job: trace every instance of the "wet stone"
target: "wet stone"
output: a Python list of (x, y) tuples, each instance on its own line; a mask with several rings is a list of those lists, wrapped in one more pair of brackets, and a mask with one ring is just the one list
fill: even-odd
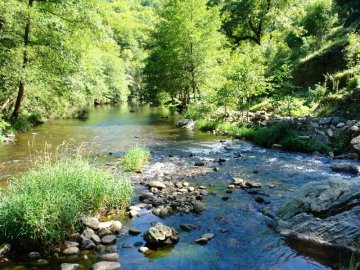
[(61, 270), (76, 270), (81, 266), (78, 264), (62, 263), (61, 266)]
[(105, 245), (110, 245), (115, 243), (116, 241), (116, 236), (112, 235), (108, 235), (106, 236), (101, 239), (101, 243)]
[(97, 218), (91, 217), (93, 218), (84, 218), (83, 221), (84, 225), (94, 230), (98, 230), (99, 228), (99, 220)]
[(129, 234), (132, 235), (138, 235), (142, 232), (134, 228), (130, 228), (129, 230)]
[(120, 256), (116, 253), (107, 253), (109, 254), (104, 254), (100, 256), (100, 260), (105, 261), (118, 261), (119, 257)]
[(92, 266), (92, 270), (120, 270), (121, 268), (121, 267), (120, 263), (116, 262), (100, 262), (98, 263), (97, 263)]
[(74, 255), (78, 253), (79, 253), (79, 248), (77, 247), (68, 247), (70, 248), (66, 248), (63, 252), (64, 255)]
[(28, 258), (31, 260), (39, 259), (41, 256), (42, 255), (38, 252), (31, 252), (28, 254)]

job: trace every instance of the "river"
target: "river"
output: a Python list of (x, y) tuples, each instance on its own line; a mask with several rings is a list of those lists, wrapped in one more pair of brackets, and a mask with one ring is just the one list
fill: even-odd
[[(212, 193), (203, 200), (208, 209), (200, 215), (176, 213), (163, 219), (146, 212), (138, 218), (122, 220), (125, 229), (132, 227), (145, 231), (154, 220), (179, 229), (180, 223), (191, 223), (197, 225), (197, 229), (189, 233), (180, 231), (180, 241), (174, 248), (161, 251), (146, 257), (135, 248), (122, 248), (123, 244), (132, 244), (143, 241), (142, 236), (131, 236), (126, 234), (118, 239), (118, 250), (122, 269), (247, 269), (251, 270), (286, 269), (302, 270), (309, 269), (339, 269), (338, 263), (348, 265), (340, 253), (284, 239), (271, 228), (272, 220), (269, 216), (276, 215), (277, 210), (291, 193), (307, 182), (323, 180), (335, 175), (329, 168), (330, 163), (336, 162), (327, 157), (284, 152), (276, 150), (257, 147), (247, 142), (214, 136), (210, 134), (182, 130), (175, 127), (178, 117), (167, 109), (147, 106), (131, 107), (136, 112), (130, 112), (130, 107), (124, 105), (117, 107), (100, 107), (92, 109), (88, 120), (52, 120), (34, 128), (30, 132), (16, 135), (16, 143), (0, 145), (0, 184), (6, 187), (7, 180), (18, 173), (25, 171), (30, 166), (29, 153), (35, 155), (44, 148), (45, 143), (55, 146), (67, 141), (72, 148), (86, 142), (93, 157), (104, 163), (113, 161), (134, 145), (147, 146), (152, 152), (152, 161), (144, 170), (145, 177), (151, 177), (190, 171), (196, 160), (205, 160), (208, 170), (203, 173), (182, 175), (181, 179), (192, 184), (206, 185)], [(267, 204), (260, 204), (254, 200), (254, 196), (242, 190), (237, 190), (231, 194), (226, 194), (226, 188), (232, 177), (238, 177), (262, 183), (261, 193)], [(215, 233), (216, 237), (205, 246), (195, 244), (194, 240), (201, 235), (210, 232)], [(4, 269), (36, 269), (20, 259)], [(61, 260), (51, 258), (50, 265), (40, 269), (60, 269)], [(82, 265), (80, 269), (90, 269), (91, 262), (97, 259), (89, 255), (89, 263), (75, 258)], [(216, 160), (220, 157), (226, 159), (224, 163), (218, 164)], [(142, 186), (136, 185), (139, 192), (143, 190)], [(213, 171), (213, 167), (218, 167), (218, 172)], [(221, 198), (228, 196), (226, 202)]]

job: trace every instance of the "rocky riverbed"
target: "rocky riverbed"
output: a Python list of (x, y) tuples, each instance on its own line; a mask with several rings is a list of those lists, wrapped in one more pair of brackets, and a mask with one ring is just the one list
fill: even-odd
[[(122, 269), (157, 269), (161, 268), (182, 269), (338, 269), (339, 258), (346, 258), (347, 250), (337, 248), (341, 246), (357, 249), (357, 245), (350, 244), (349, 239), (357, 236), (356, 229), (346, 226), (346, 222), (358, 223), (356, 198), (349, 193), (360, 180), (357, 176), (335, 172), (331, 169), (331, 165), (339, 165), (338, 161), (322, 156), (313, 156), (287, 153), (276, 150), (266, 150), (238, 140), (226, 140), (214, 142), (161, 145), (152, 145), (153, 159), (149, 165), (145, 166), (142, 173), (132, 175), (138, 195), (126, 213), (127, 217), (120, 220), (121, 226), (117, 223), (117, 230), (113, 230), (114, 222), (99, 222), (91, 219), (83, 221), (87, 228), (74, 239), (49, 256), (40, 255), (22, 260), (17, 268), (13, 268), (13, 264), (2, 264), (7, 269), (33, 269), (34, 265), (47, 269), (118, 269), (120, 263)], [(325, 192), (324, 183), (330, 177), (335, 177), (334, 190)], [(333, 211), (336, 200), (340, 195), (339, 205), (345, 206), (339, 211)], [(311, 241), (315, 246), (309, 246), (309, 240), (320, 239), (325, 241)], [(106, 166), (116, 166), (114, 157), (114, 163), (110, 162)], [(342, 231), (343, 239), (335, 233)], [(352, 210), (351, 215), (347, 214), (350, 206)], [(282, 219), (278, 224), (278, 212)], [(323, 231), (330, 226), (333, 230)], [(343, 259), (344, 266), (349, 262)], [(300, 188), (305, 185), (305, 192)], [(338, 186), (343, 188), (336, 192)], [(298, 237), (294, 240), (295, 232)], [(301, 199), (309, 203), (304, 204)], [(344, 222), (336, 223), (340, 219)]]
[[(152, 153), (152, 162), (144, 167), (142, 173), (130, 175), (136, 188), (136, 196), (124, 216), (111, 215), (99, 220), (99, 224), (110, 226), (111, 221), (120, 221), (121, 231), (110, 231), (109, 237), (104, 239), (107, 229), (85, 228), (54, 252), (46, 253), (37, 250), (19, 257), (5, 256), (0, 269), (62, 269), (102, 269), (97, 267), (117, 267), (121, 263), (121, 269), (298, 269), (346, 269), (349, 261), (347, 257), (348, 249), (337, 248), (345, 245), (339, 234), (331, 238), (330, 233), (345, 229), (343, 235), (347, 239), (357, 235), (356, 231), (338, 222), (347, 218), (346, 212), (356, 220), (356, 197), (352, 198), (354, 185), (360, 181), (357, 161), (331, 159), (327, 156), (290, 153), (275, 149), (263, 149), (247, 142), (174, 128), (176, 120), (164, 120), (159, 116), (137, 120), (140, 124), (126, 126), (134, 137), (123, 133), (121, 125), (117, 128), (112, 125), (120, 118), (116, 115), (108, 120), (109, 114), (104, 114), (105, 119), (100, 128), (98, 123), (83, 123), (73, 134), (103, 135), (100, 148), (104, 151), (98, 154), (99, 162), (110, 168), (116, 168), (116, 160), (126, 150), (118, 146), (120, 140), (126, 145), (137, 143), (148, 146)], [(322, 187), (330, 178), (338, 180), (344, 192), (340, 194)], [(336, 200), (324, 200), (331, 194), (338, 196), (345, 207), (339, 212), (333, 212)], [(316, 223), (303, 223), (308, 235), (302, 229), (303, 215), (313, 215), (308, 219)], [(301, 207), (289, 208), (293, 200), (307, 203)], [(104, 123), (110, 126), (112, 132), (102, 133)], [(39, 137), (44, 135), (45, 124), (37, 130)], [(77, 125), (62, 126), (62, 130), (73, 130)], [(147, 242), (155, 236), (162, 245)], [(317, 193), (306, 192), (308, 186), (314, 186)], [(317, 228), (320, 234), (311, 234), (309, 228)], [(322, 234), (321, 228), (331, 228), (335, 229)], [(157, 227), (155, 231), (151, 230), (151, 237), (145, 237), (152, 227)], [(307, 241), (314, 237), (328, 241)], [(6, 245), (0, 251), (8, 252)], [(159, 227), (158, 222), (170, 229)], [(345, 244), (352, 249), (358, 246)], [(289, 211), (289, 215), (278, 215)], [(86, 249), (86, 242), (92, 248)], [(297, 220), (299, 226), (293, 226)]]

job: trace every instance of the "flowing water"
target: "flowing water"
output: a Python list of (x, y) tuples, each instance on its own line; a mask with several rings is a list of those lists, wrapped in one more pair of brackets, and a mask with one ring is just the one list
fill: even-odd
[[(144, 145), (151, 149), (153, 158), (150, 164), (144, 168), (144, 177), (155, 178), (166, 174), (175, 176), (192, 168), (196, 160), (205, 160), (209, 171), (205, 172), (183, 174), (182, 179), (194, 184), (207, 186), (211, 194), (203, 200), (208, 209), (200, 215), (178, 213), (164, 219), (159, 218), (150, 213), (144, 212), (139, 218), (122, 220), (125, 229), (132, 227), (144, 231), (151, 226), (151, 222), (158, 221), (178, 229), (181, 223), (189, 223), (197, 225), (197, 229), (189, 233), (178, 230), (180, 234), (180, 241), (174, 248), (162, 250), (148, 256), (138, 252), (136, 247), (130, 248), (122, 248), (122, 244), (132, 244), (143, 241), (142, 236), (130, 236), (126, 234), (118, 238), (117, 245), (122, 269), (249, 269), (257, 270), (266, 269), (339, 269), (339, 264), (348, 264), (341, 253), (285, 239), (272, 229), (272, 219), (268, 216), (273, 216), (287, 197), (304, 184), (311, 181), (319, 181), (335, 175), (328, 167), (333, 161), (327, 157), (290, 153), (257, 147), (247, 142), (225, 138), (226, 142), (219, 142), (221, 138), (205, 133), (185, 131), (174, 127), (178, 117), (166, 109), (146, 106), (134, 108), (135, 112), (131, 114), (128, 105), (119, 107), (100, 107), (92, 110), (88, 121), (69, 120), (53, 120), (33, 129), (28, 133), (17, 135), (15, 144), (0, 145), (0, 184), (5, 186), (9, 177), (27, 169), (30, 165), (29, 153), (36, 155), (37, 151), (42, 150), (45, 144), (58, 145), (65, 141), (74, 146), (87, 142), (94, 155), (101, 162), (113, 161), (133, 145)], [(245, 179), (262, 183), (261, 195), (268, 204), (260, 205), (254, 200), (254, 196), (240, 189), (231, 194), (224, 192), (232, 177), (241, 177)], [(216, 237), (204, 246), (193, 243), (195, 239), (207, 232), (215, 233)], [(39, 269), (19, 259), (13, 259), (17, 262), (3, 269)], [(86, 262), (80, 258), (70, 259), (81, 263), (81, 269), (88, 269), (96, 259), (95, 254), (88, 254), (89, 258)], [(50, 265), (40, 269), (60, 269), (61, 259), (50, 259)], [(221, 157), (228, 160), (220, 166), (216, 160)], [(218, 172), (211, 171), (214, 166), (220, 167)], [(137, 185), (137, 189), (140, 193), (145, 188)], [(221, 198), (225, 196), (230, 198), (225, 201)]]

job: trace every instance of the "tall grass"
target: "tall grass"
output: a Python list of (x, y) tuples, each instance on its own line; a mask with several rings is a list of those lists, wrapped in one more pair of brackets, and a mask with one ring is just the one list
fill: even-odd
[(149, 162), (151, 155), (149, 150), (142, 148), (138, 146), (134, 146), (126, 153), (122, 159), (122, 164), (125, 171), (132, 171), (136, 172), (141, 171), (143, 165), (147, 164)]
[(116, 208), (121, 209), (127, 206), (133, 194), (133, 188), (129, 180), (121, 176), (117, 176), (105, 169), (97, 168), (90, 163), (79, 158), (62, 158), (54, 163), (45, 159), (37, 164), (34, 168), (11, 181), (8, 188), (2, 192), (0, 200), (0, 242), (9, 243), (16, 247), (26, 249), (37, 247), (47, 247), (62, 240), (80, 228), (81, 224), (80, 220), (84, 216)]

